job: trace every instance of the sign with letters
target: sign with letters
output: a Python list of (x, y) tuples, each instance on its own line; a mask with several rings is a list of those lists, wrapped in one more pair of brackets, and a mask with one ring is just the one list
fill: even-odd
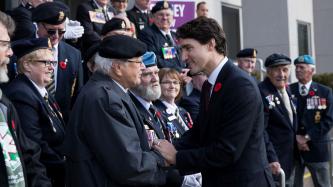
[[(171, 30), (175, 30), (182, 25), (187, 22), (195, 18), (195, 0), (169, 0), (171, 1), (167, 1), (171, 4), (174, 16), (174, 21), (171, 26)], [(156, 2), (161, 1), (159, 0), (153, 0), (151, 1), (150, 10), (154, 6)]]

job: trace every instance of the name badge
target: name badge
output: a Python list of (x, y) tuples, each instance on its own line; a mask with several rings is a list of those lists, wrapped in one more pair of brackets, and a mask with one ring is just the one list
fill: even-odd
[(104, 24), (106, 23), (105, 19), (106, 21), (104, 14), (102, 12), (90, 11), (89, 12), (90, 21), (92, 22)]
[(176, 57), (176, 49), (173, 47), (164, 47), (162, 48), (163, 58), (166, 59), (172, 59)]

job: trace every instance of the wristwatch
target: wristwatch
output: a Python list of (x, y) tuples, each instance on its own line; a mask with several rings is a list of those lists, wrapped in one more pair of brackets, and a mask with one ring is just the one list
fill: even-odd
[(310, 140), (312, 139), (310, 137), (307, 133), (304, 137), (305, 139), (309, 141)]

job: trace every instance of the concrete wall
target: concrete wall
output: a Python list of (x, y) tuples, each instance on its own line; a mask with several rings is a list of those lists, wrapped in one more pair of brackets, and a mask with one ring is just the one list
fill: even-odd
[(280, 1), (272, 0), (243, 0), (242, 8), (243, 30), (243, 48), (248, 47), (253, 47), (258, 49), (258, 54), (259, 58), (265, 59), (269, 55), (276, 52), (279, 53), (283, 53), (289, 56), (289, 41), (288, 24), (288, 20), (287, 1), (285, 0)]
[(332, 22), (333, 16), (333, 0), (313, 0), (314, 23), (314, 34), (316, 51), (317, 73), (333, 72), (333, 52), (332, 48), (333, 42), (333, 20)]

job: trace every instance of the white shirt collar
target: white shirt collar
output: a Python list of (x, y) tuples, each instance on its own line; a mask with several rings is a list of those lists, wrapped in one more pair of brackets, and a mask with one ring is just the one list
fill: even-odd
[(216, 80), (221, 70), (225, 64), (228, 60), (229, 59), (225, 56), (221, 62), (219, 64), (212, 72), (209, 76), (208, 79), (208, 81), (211, 85), (215, 85)]
[(300, 81), (298, 85), (299, 85), (299, 90), (301, 90), (301, 87), (304, 85), (305, 86), (307, 90), (309, 90), (312, 82), (312, 80), (309, 81), (309, 82), (305, 84), (301, 84)]
[(163, 35), (166, 36), (164, 35), (168, 34), (172, 37), (170, 29), (168, 32), (166, 32), (162, 30), (160, 30)]
[(131, 92), (139, 101), (144, 107), (147, 111), (149, 110), (150, 106), (151, 104), (152, 106), (152, 102), (149, 102), (145, 100), (140, 96), (137, 95), (133, 92)]
[(176, 110), (178, 109), (177, 105), (173, 104), (171, 104), (163, 100), (161, 100), (163, 104), (167, 107), (167, 111), (173, 113), (171, 114), (175, 114)]
[(128, 90), (129, 89), (125, 89), (121, 84), (114, 80), (113, 80), (126, 94)]
[(144, 10), (140, 9), (137, 5), (134, 6), (142, 13), (147, 14), (148, 13), (148, 9)]
[(35, 85), (35, 82), (30, 79), (29, 79), (35, 87), (42, 97), (46, 97), (45, 96), (47, 93), (47, 91), (45, 87), (43, 88), (39, 87), (36, 83)]

